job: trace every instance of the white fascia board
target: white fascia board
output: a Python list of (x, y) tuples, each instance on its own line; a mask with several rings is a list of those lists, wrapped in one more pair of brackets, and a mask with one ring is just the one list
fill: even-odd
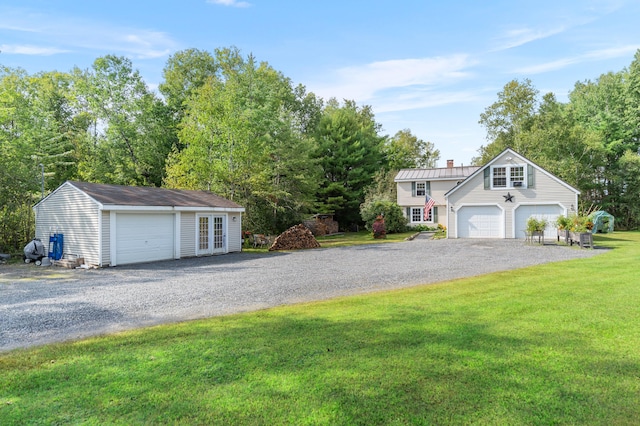
[(140, 206), (118, 205), (103, 205), (100, 210), (113, 211), (136, 212), (153, 212), (172, 211), (175, 209), (171, 206)]
[(37, 207), (46, 200), (55, 194), (64, 187), (68, 186), (72, 188), (83, 196), (87, 198), (92, 202), (98, 206), (99, 210), (102, 210), (102, 204), (86, 193), (75, 186), (70, 182), (66, 181), (53, 191), (33, 206), (34, 211), (36, 207)]
[(120, 205), (101, 205), (100, 210), (130, 212), (167, 212), (182, 211), (189, 212), (187, 211), (200, 212), (217, 212), (242, 213), (246, 210), (243, 208), (234, 208), (212, 207), (191, 207), (169, 206), (142, 206)]
[(232, 207), (184, 207), (176, 206), (175, 209), (176, 211), (199, 212), (222, 212), (237, 213), (241, 213), (245, 212), (245, 207), (230, 208)]

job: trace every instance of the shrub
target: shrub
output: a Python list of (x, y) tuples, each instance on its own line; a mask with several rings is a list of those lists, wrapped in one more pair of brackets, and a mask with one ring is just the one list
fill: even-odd
[(407, 218), (404, 217), (402, 209), (397, 203), (390, 201), (379, 200), (363, 203), (360, 208), (361, 216), (365, 223), (366, 229), (372, 232), (374, 231), (373, 224), (378, 216), (383, 216), (386, 230), (386, 233), (396, 233), (405, 232), (407, 229)]
[(556, 225), (558, 229), (562, 230), (566, 230), (570, 229), (571, 225), (571, 219), (568, 217), (561, 215), (556, 219)]
[(372, 225), (374, 238), (386, 238), (386, 234), (385, 221), (383, 215), (378, 215)]

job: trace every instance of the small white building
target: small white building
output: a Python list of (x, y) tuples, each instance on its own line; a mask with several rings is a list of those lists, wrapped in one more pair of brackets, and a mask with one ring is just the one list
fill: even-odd
[(63, 234), (65, 255), (74, 255), (84, 258), (85, 264), (101, 267), (238, 252), (242, 249), (241, 221), (244, 207), (210, 192), (146, 187), (136, 187), (67, 181), (34, 206), (36, 222), (36, 238), (40, 238), (46, 246), (51, 235), (57, 233)]

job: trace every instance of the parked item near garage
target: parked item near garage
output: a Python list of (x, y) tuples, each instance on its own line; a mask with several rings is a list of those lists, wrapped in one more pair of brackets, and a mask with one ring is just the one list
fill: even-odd
[(33, 260), (37, 266), (42, 265), (42, 260), (46, 255), (44, 245), (39, 238), (35, 238), (27, 244), (23, 249), (24, 253), (23, 258), (25, 263), (31, 263)]

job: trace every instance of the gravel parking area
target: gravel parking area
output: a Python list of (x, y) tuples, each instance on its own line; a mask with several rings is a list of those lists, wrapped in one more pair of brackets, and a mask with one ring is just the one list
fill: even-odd
[(242, 253), (94, 270), (70, 270), (54, 267), (38, 267), (31, 265), (0, 265), (0, 351), (80, 338), (146, 326), (262, 309), (276, 306), (430, 283), (550, 262), (595, 256), (606, 251), (602, 249), (591, 250), (549, 245), (526, 245), (520, 240), (427, 240), (418, 238), (413, 241), (282, 253), (254, 254)]

